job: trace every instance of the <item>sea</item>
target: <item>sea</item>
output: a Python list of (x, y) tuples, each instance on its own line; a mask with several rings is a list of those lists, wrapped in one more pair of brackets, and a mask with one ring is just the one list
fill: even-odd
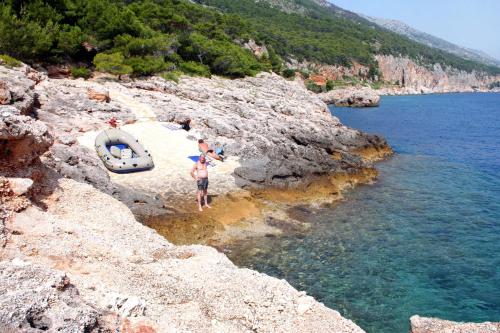
[(345, 200), (305, 215), (312, 226), (310, 232), (271, 238), (256, 238), (237, 245), (227, 253), (238, 266), (251, 268), (285, 280), (299, 290), (303, 290), (356, 323), (369, 333), (408, 332), (410, 316), (416, 315), (471, 322), (500, 321), (500, 93), (462, 93), (409, 96), (387, 96), (382, 98), (380, 107), (359, 109), (330, 107), (331, 114), (348, 126), (384, 136), (395, 151), (395, 156), (376, 165), (380, 173), (376, 184), (361, 186), (345, 194)]

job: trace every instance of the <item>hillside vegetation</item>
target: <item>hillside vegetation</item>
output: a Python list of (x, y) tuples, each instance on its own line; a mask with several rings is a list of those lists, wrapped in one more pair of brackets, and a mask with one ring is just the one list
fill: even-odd
[(149, 74), (157, 72), (181, 70), (188, 73), (207, 76), (211, 73), (239, 77), (271, 69), (270, 61), (266, 58), (259, 60), (250, 52), (242, 48), (235, 40), (244, 41), (251, 37), (253, 32), (249, 24), (236, 15), (222, 14), (216, 10), (179, 0), (108, 1), (102, 0), (87, 0), (21, 1), (11, 0), (0, 3), (0, 51), (26, 62), (82, 62), (90, 65), (92, 61), (99, 68), (119, 74)]
[(495, 74), (500, 73), (500, 68), (482, 64), (418, 43), (398, 34), (379, 27), (355, 14), (326, 3), (325, 1), (303, 0), (284, 0), (280, 1), (272, 0), (196, 0), (196, 2), (216, 7), (227, 13), (236, 13), (247, 19), (258, 33), (259, 39), (267, 45), (271, 45), (281, 57), (292, 56), (299, 60), (311, 60), (323, 63), (350, 66), (352, 59), (363, 64), (375, 66), (373, 55), (378, 54), (408, 56), (423, 65), (431, 65), (435, 63), (445, 64), (455, 68), (467, 71), (477, 70)]
[[(0, 3), (0, 53), (30, 63), (73, 63), (72, 73), (76, 77), (87, 77), (93, 68), (119, 75), (125, 74), (142, 75), (161, 73), (165, 78), (174, 79), (182, 72), (193, 75), (208, 76), (215, 74), (233, 77), (252, 75), (264, 70), (282, 72), (282, 59), (308, 60), (321, 63), (350, 66), (354, 60), (370, 67), (371, 76), (378, 74), (375, 54), (406, 55), (425, 65), (440, 63), (468, 71), (477, 70), (500, 74), (500, 68), (484, 65), (417, 43), (397, 34), (381, 28), (354, 14), (317, 0), (197, 0), (193, 2), (185, 0), (36, 0), (29, 1), (8, 0)], [(241, 46), (251, 38), (267, 47), (268, 53), (259, 58)]]

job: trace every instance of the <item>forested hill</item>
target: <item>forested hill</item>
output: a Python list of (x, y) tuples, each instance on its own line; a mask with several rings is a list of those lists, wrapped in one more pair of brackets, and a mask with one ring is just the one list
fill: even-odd
[(384, 54), (409, 56), (421, 64), (428, 65), (436, 63), (444, 64), (470, 72), (474, 70), (483, 71), (494, 74), (500, 73), (500, 68), (479, 63), (422, 44), (378, 26), (354, 13), (342, 9), (323, 0), (196, 0), (196, 2), (215, 7), (226, 13), (236, 13), (247, 19), (258, 33), (260, 40), (268, 45), (272, 45), (278, 54), (284, 57), (292, 56), (299, 60), (306, 59), (329, 64), (338, 64), (349, 65), (352, 59), (368, 66), (374, 63), (373, 54)]
[(212, 73), (235, 77), (251, 75), (263, 70), (271, 70), (272, 63), (277, 64), (282, 60), (273, 57), (272, 51), (263, 59), (258, 59), (249, 51), (241, 47), (242, 42), (254, 37), (255, 33), (249, 23), (236, 15), (221, 14), (219, 10), (209, 8), (183, 0), (141, 0), (137, 1), (103, 0), (36, 0), (30, 1), (9, 0), (0, 2), (0, 54), (6, 54), (29, 63), (38, 62), (66, 63), (79, 64), (82, 76), (87, 71), (86, 66), (94, 64), (98, 69), (116, 74), (128, 74), (145, 75), (160, 72), (173, 77), (180, 71), (191, 74), (208, 76)]
[[(355, 61), (371, 67), (376, 74), (377, 65), (374, 54), (406, 55), (425, 65), (440, 63), (468, 71), (476, 70), (500, 74), (500, 68), (480, 64), (421, 44), (379, 27), (355, 14), (331, 5), (324, 0), (112, 0), (7, 0), (0, 3), (0, 60), (14, 62), (5, 55), (30, 63), (71, 63), (74, 76), (87, 76), (92, 68), (117, 74), (147, 75), (157, 73), (174, 80), (180, 73), (206, 76), (217, 74), (232, 77), (252, 76), (262, 70), (281, 72), (283, 60), (294, 59), (349, 66)], [(251, 39), (265, 45), (268, 52), (263, 57), (257, 57), (242, 46)]]

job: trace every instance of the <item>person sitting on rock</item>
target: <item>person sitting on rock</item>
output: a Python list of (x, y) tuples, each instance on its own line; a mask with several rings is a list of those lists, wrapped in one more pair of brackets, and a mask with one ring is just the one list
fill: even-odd
[(198, 147), (201, 154), (205, 155), (217, 160), (224, 161), (224, 157), (216, 153), (215, 152), (213, 148), (210, 148), (208, 144), (204, 142), (204, 140), (203, 139), (199, 139), (198, 142)]

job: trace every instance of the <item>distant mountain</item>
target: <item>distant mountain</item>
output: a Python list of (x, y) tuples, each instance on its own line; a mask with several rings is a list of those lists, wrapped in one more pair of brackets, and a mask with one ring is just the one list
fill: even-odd
[(357, 14), (359, 15), (367, 20), (396, 33), (400, 34), (420, 43), (454, 54), (463, 58), (479, 62), (488, 65), (500, 67), (500, 60), (494, 58), (482, 51), (466, 48), (452, 43), (440, 38), (418, 30), (402, 22), (397, 20), (378, 18)]

